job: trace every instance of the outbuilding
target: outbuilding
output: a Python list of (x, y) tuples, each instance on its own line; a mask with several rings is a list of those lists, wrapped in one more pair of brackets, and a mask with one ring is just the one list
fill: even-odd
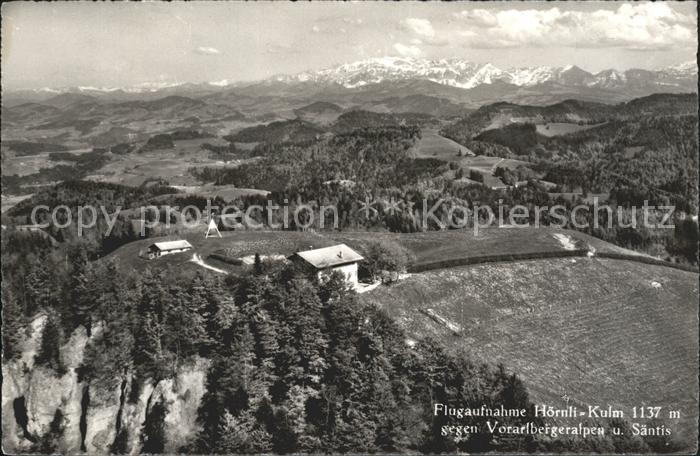
[(154, 259), (165, 255), (183, 252), (191, 250), (193, 247), (187, 240), (177, 240), (171, 241), (157, 242), (149, 246), (147, 250), (147, 255), (149, 259)]

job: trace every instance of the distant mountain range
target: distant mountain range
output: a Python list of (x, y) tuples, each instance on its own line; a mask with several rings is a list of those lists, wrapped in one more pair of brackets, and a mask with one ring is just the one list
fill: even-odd
[[(97, 102), (137, 102), (153, 101), (167, 97), (188, 97), (195, 103), (217, 106), (206, 110), (221, 110), (224, 105), (251, 116), (268, 115), (276, 116), (315, 102), (334, 103), (346, 109), (353, 107), (381, 112), (419, 112), (434, 115), (458, 115), (466, 109), (475, 109), (486, 104), (501, 101), (530, 105), (547, 105), (570, 99), (604, 103), (617, 103), (657, 93), (697, 93), (697, 63), (690, 62), (655, 70), (631, 69), (624, 71), (609, 69), (593, 74), (573, 65), (562, 67), (544, 66), (502, 69), (490, 64), (480, 64), (459, 59), (433, 60), (388, 57), (364, 60), (315, 71), (308, 71), (293, 75), (279, 75), (258, 82), (156, 83), (124, 88), (82, 87), (3, 91), (3, 108), (29, 103), (40, 103), (62, 108), (62, 95), (90, 96)], [(144, 105), (121, 105), (121, 109), (153, 107)], [(198, 105), (192, 115), (197, 115), (205, 107)], [(70, 104), (78, 100), (71, 96)]]
[[(623, 72), (612, 69), (604, 70), (594, 74), (573, 65), (562, 67), (538, 66), (502, 69), (489, 63), (480, 64), (460, 59), (431, 60), (410, 58), (386, 57), (358, 61), (316, 71), (307, 71), (292, 75), (279, 75), (262, 82), (275, 82), (289, 84), (312, 82), (327, 85), (337, 85), (350, 89), (391, 81), (423, 80), (457, 88), (470, 89), (499, 82), (520, 87), (533, 87), (548, 83), (571, 87), (602, 88), (607, 89), (633, 87), (656, 87), (660, 89), (672, 89), (693, 90), (697, 87), (697, 63), (692, 61), (656, 70), (630, 69)], [(145, 83), (126, 88), (112, 87), (107, 88), (87, 86), (64, 88), (44, 88), (31, 91), (38, 93), (56, 94), (69, 92), (90, 93), (137, 93), (158, 92), (164, 90), (245, 87), (259, 82), (231, 82), (224, 80), (204, 83)]]
[(489, 63), (479, 64), (459, 59), (433, 60), (406, 58), (378, 58), (360, 61), (314, 72), (305, 72), (290, 76), (276, 76), (275, 81), (290, 83), (312, 81), (317, 83), (338, 84), (348, 88), (354, 88), (389, 81), (399, 81), (413, 79), (426, 80), (445, 85), (466, 89), (500, 82), (521, 87), (531, 87), (547, 83), (555, 83), (567, 86), (614, 88), (645, 85), (664, 87), (689, 87), (697, 84), (697, 66), (695, 62), (689, 62), (655, 71), (632, 69), (622, 72), (611, 69), (592, 74), (574, 65), (562, 67), (539, 66), (520, 68), (501, 69)]

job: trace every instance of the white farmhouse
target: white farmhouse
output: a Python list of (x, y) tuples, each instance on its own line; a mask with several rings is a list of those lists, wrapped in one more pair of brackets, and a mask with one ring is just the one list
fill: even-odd
[(342, 273), (348, 283), (354, 288), (358, 288), (358, 262), (364, 259), (360, 254), (344, 244), (340, 244), (329, 247), (298, 252), (292, 256), (291, 260), (301, 261), (305, 264), (310, 266), (316, 273), (320, 281), (321, 280), (336, 271)]
[(149, 246), (147, 250), (147, 255), (150, 260), (165, 255), (188, 251), (194, 247), (186, 240), (177, 240), (175, 241), (157, 242)]

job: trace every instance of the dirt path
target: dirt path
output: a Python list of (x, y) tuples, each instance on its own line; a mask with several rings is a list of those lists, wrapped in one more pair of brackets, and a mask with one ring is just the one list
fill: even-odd
[(496, 168), (506, 159), (502, 158), (492, 166), (491, 171), (492, 175), (494, 172), (495, 174)]
[(226, 271), (207, 264), (205, 263), (199, 254), (195, 253), (194, 253), (192, 257), (189, 261), (199, 265), (205, 268), (216, 272), (219, 273), (227, 275), (229, 273)]

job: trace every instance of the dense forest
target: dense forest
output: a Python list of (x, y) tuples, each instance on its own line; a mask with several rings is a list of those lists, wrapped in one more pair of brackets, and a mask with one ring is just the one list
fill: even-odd
[(296, 141), (306, 141), (313, 140), (324, 131), (310, 123), (295, 119), (296, 120), (274, 122), (264, 125), (245, 128), (233, 135), (228, 135), (223, 138), (231, 142), (261, 142), (274, 143), (289, 142), (292, 138)]
[(59, 144), (55, 144), (25, 141), (13, 140), (3, 141), (3, 146), (15, 152), (17, 156), (29, 156), (38, 154), (49, 151), (61, 151), (68, 150), (67, 147)]

